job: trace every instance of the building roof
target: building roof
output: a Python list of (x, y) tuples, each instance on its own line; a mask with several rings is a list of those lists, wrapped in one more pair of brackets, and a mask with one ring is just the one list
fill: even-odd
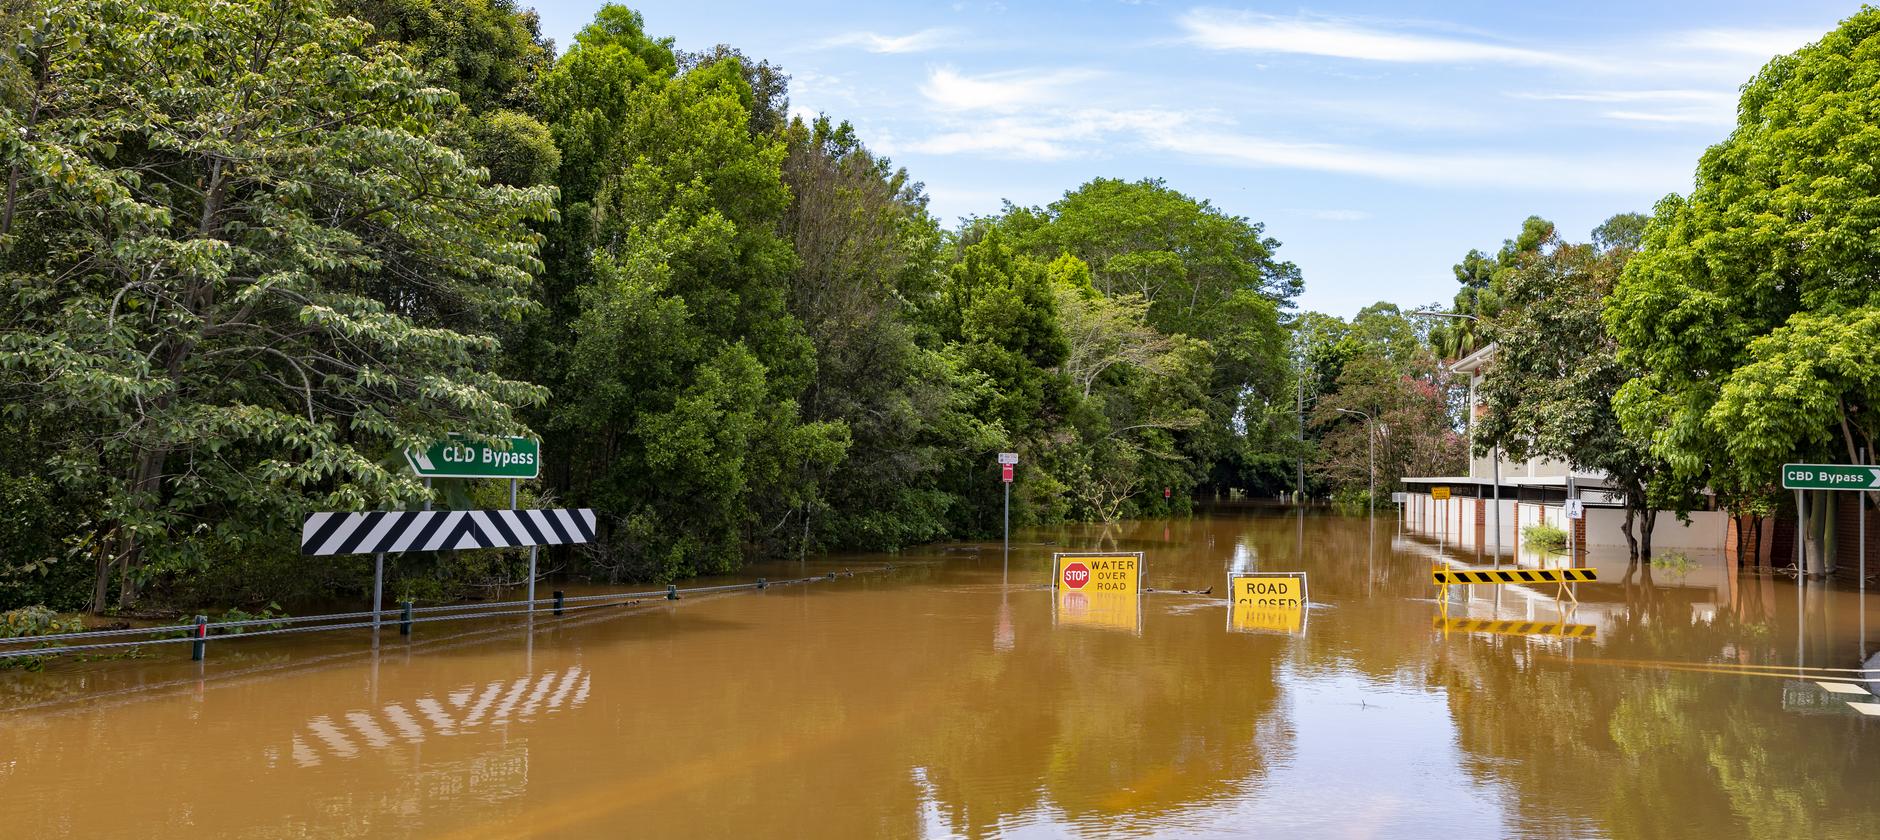
[(1458, 372), (1474, 373), (1484, 366), (1499, 350), (1498, 342), (1490, 344), (1471, 353), (1456, 361), (1451, 367)]

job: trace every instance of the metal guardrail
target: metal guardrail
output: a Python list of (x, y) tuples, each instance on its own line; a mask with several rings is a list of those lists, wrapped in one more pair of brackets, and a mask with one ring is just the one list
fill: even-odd
[[(853, 576), (853, 570), (843, 572), (774, 581), (762, 578), (750, 583), (683, 588), (671, 584), (665, 590), (600, 594), (569, 597), (556, 590), (550, 598), (527, 600), (414, 607), (408, 602), (395, 609), (287, 617), (210, 622), (200, 615), (195, 623), (141, 628), (126, 628), (18, 637), (0, 638), (0, 660), (52, 656), (79, 652), (187, 642), (196, 645), (192, 658), (203, 659), (207, 642), (307, 632), (381, 627), (395, 623), (406, 636), (416, 624), (552, 612), (553, 617), (569, 612), (630, 605), (654, 598), (677, 600), (683, 595), (750, 590), (834, 580), (841, 576)], [(133, 636), (154, 637), (129, 640), (67, 644), (95, 639), (120, 639)], [(237, 628), (243, 632), (212, 636), (209, 631)], [(889, 571), (892, 565), (863, 571)]]

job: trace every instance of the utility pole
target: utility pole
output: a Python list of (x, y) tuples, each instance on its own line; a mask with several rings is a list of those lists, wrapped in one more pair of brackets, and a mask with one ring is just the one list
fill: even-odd
[(1499, 494), (1501, 453), (1498, 446), (1492, 449), (1493, 468), (1492, 468), (1494, 511), (1495, 545), (1495, 566), (1499, 567), (1502, 546), (1501, 539), (1501, 512)]

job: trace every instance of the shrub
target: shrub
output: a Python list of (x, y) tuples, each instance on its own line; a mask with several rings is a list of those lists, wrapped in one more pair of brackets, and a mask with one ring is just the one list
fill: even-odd
[(1567, 534), (1564, 530), (1545, 523), (1540, 523), (1522, 528), (1523, 543), (1545, 553), (1559, 553), (1564, 549), (1567, 539)]
[[(58, 614), (43, 606), (30, 606), (0, 613), (0, 638), (23, 638), (79, 631), (83, 629), (82, 621), (77, 618), (61, 619)], [(37, 670), (43, 667), (43, 658), (35, 656), (0, 658), (0, 669), (15, 668)]]

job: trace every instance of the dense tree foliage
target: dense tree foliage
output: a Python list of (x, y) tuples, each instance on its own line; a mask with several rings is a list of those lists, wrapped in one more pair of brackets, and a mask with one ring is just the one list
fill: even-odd
[(1439, 360), (1423, 326), (1393, 304), (1378, 303), (1364, 309), (1348, 323), (1333, 316), (1313, 312), (1299, 320), (1301, 373), (1305, 380), (1305, 428), (1312, 479), (1331, 497), (1349, 506), (1363, 506), (1366, 493), (1374, 486), (1378, 497), (1387, 498), (1405, 476), (1441, 476), (1466, 474), (1466, 442), (1461, 432), (1462, 390)]
[(1613, 292), (1605, 318), (1619, 343), (1618, 360), (1640, 372), (1617, 393), (1616, 408), (1628, 431), (1651, 441), (1651, 449), (1685, 482), (1712, 487), (1742, 512), (1768, 513), (1778, 496), (1779, 467), (1784, 461), (1855, 460), (1864, 448), (1870, 459), (1880, 423), (1880, 383), (1870, 325), (1880, 307), (1880, 176), (1872, 165), (1872, 151), (1880, 141), (1880, 10), (1865, 8), (1811, 46), (1773, 60), (1743, 88), (1735, 131), (1701, 157), (1692, 194), (1664, 198), (1643, 235), (1642, 245)]
[[(401, 450), (448, 433), (541, 435), (547, 469), (525, 502), (591, 505), (600, 512), (600, 540), (580, 553), (556, 553), (551, 569), (599, 579), (655, 579), (732, 570), (747, 558), (837, 547), (886, 548), (995, 530), (1001, 498), (994, 453), (1021, 452), (1015, 521), (1123, 517), (1187, 504), (1195, 491), (1250, 487), (1296, 452), (1284, 323), (1300, 279), (1259, 225), (1152, 182), (1093, 181), (1046, 208), (1017, 209), (946, 232), (927, 211), (923, 188), (833, 118), (791, 119), (783, 69), (724, 45), (689, 53), (648, 32), (637, 12), (610, 5), (558, 57), (531, 12), (508, 0), (159, 0), (11, 0), (5, 21), (17, 50), (0, 68), (6, 186), (0, 214), (0, 387), (6, 402), (2, 602), (129, 607), (138, 600), (263, 602), (360, 586), (354, 563), (294, 563), (294, 526), (308, 510), (505, 504), (495, 482), (442, 482), (431, 492), (399, 468)], [(503, 551), (395, 560), (395, 593), (447, 597), (467, 585), (513, 583), (519, 566)]]
[(443, 433), (500, 434), (522, 428), (512, 410), (544, 400), (543, 389), (493, 373), (498, 347), (485, 330), (526, 313), (537, 238), (522, 223), (552, 215), (552, 192), (489, 185), (461, 154), (441, 143), (456, 96), (433, 86), (396, 49), (368, 46), (369, 26), (303, 4), (96, 1), (52, 4), (30, 22), (0, 120), (9, 166), (0, 233), (6, 297), (0, 315), (0, 389), (5, 392), (7, 448), (40, 452), (39, 469), (79, 510), (54, 528), (68, 534), (66, 563), (87, 555), (97, 566), (91, 603), (104, 605), (108, 572), (115, 566), (123, 606), (148, 576), (211, 564), (224, 554), (292, 551), (292, 523), (311, 508), (355, 509), (416, 502), (424, 488), (387, 465), (387, 456)]
[(1498, 447), (1515, 461), (1543, 457), (1568, 464), (1578, 470), (1602, 472), (1626, 498), (1625, 531), (1633, 556), (1651, 557), (1651, 534), (1659, 509), (1687, 510), (1694, 505), (1695, 488), (1678, 482), (1650, 447), (1649, 437), (1629, 432), (1613, 416), (1613, 396), (1637, 371), (1618, 362), (1617, 347), (1602, 318), (1606, 298), (1637, 245), (1642, 216), (1623, 213), (1602, 224), (1588, 244), (1563, 242), (1552, 223), (1538, 218), (1527, 219), (1520, 234), (1500, 256), (1490, 291), (1501, 306), (1485, 323), (1497, 350), (1477, 393), (1481, 410), (1473, 443), (1479, 455)]

